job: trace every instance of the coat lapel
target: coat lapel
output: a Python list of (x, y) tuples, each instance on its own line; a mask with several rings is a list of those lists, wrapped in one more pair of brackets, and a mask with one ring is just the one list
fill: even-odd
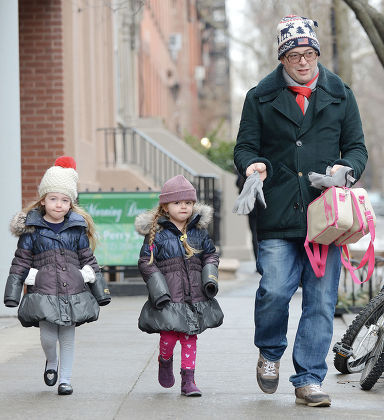
[(301, 127), (299, 133), (299, 137), (303, 136), (306, 133), (311, 129), (313, 121), (321, 111), (331, 103), (340, 103), (342, 99), (332, 96), (322, 89), (318, 87), (313, 94), (314, 96), (313, 100), (310, 100), (308, 109), (307, 110)]
[(294, 95), (286, 89), (283, 89), (280, 93), (272, 103), (273, 107), (282, 114), (296, 125), (299, 126), (302, 124), (304, 116), (298, 105), (295, 100)]
[(315, 111), (315, 116), (327, 106), (332, 103), (338, 103), (342, 102), (340, 97), (335, 97), (331, 95), (324, 90), (320, 88), (317, 89), (317, 90), (314, 113)]
[(312, 122), (325, 107), (332, 103), (340, 103), (345, 96), (344, 88), (341, 80), (336, 76), (327, 72), (325, 68), (319, 63), (318, 65), (320, 73), (315, 93), (316, 97), (309, 101), (309, 106), (304, 117), (296, 101), (294, 96), (286, 87), (286, 83), (282, 75), (282, 63), (255, 88), (255, 95), (261, 103), (270, 102), (273, 107), (298, 127), (300, 128), (299, 136), (304, 135), (311, 127)]

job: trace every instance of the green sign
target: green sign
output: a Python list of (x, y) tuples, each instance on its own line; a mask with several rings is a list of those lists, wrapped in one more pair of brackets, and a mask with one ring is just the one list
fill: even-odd
[(155, 207), (158, 205), (158, 193), (152, 192), (100, 192), (98, 193), (79, 193), (79, 203), (92, 217), (95, 223), (99, 241), (95, 251), (95, 255), (98, 261), (99, 265), (116, 266), (129, 266), (136, 265), (138, 260), (140, 251), (144, 238), (135, 231), (134, 222), (137, 215)]

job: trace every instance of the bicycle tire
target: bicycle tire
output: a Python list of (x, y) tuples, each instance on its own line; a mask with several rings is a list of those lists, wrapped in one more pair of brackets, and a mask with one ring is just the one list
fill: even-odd
[(370, 358), (365, 365), (360, 380), (360, 385), (363, 390), (370, 390), (374, 385), (380, 377), (384, 370), (384, 332), (383, 328), (384, 324), (384, 319), (380, 321), (381, 325), (378, 332), (379, 337), (377, 343), (373, 352), (371, 353)]
[[(369, 326), (377, 322), (377, 321), (384, 312), (384, 291), (381, 291), (380, 293), (370, 300), (366, 306), (361, 310), (352, 323), (347, 329), (340, 342), (356, 351), (360, 344), (364, 344), (362, 341), (367, 338), (365, 334)], [(366, 343), (370, 345), (353, 358), (344, 356), (340, 354), (336, 353), (334, 359), (334, 367), (341, 373), (346, 374), (359, 372), (363, 370), (366, 362), (367, 361), (374, 346), (374, 343)]]

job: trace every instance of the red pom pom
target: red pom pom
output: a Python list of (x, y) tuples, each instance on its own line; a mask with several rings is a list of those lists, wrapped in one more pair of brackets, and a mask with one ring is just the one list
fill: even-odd
[(54, 166), (59, 166), (65, 168), (72, 168), (76, 170), (76, 164), (75, 160), (71, 157), (67, 156), (61, 156), (57, 158), (54, 164)]

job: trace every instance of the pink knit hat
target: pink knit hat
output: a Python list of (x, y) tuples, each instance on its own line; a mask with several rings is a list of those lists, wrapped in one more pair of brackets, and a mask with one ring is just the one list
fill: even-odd
[(178, 201), (197, 201), (196, 191), (192, 184), (182, 175), (178, 175), (165, 182), (162, 188), (161, 193), (159, 196), (159, 203), (162, 204)]

